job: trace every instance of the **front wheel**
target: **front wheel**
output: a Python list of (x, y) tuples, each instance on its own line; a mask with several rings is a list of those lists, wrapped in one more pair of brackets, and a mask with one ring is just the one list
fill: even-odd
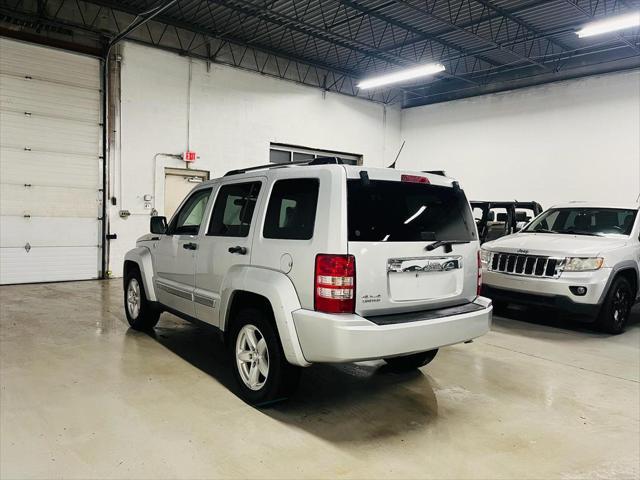
[(407, 371), (416, 369), (426, 365), (434, 359), (439, 349), (403, 356), (387, 358), (383, 359), (393, 370), (400, 371)]
[(620, 276), (613, 281), (608, 292), (598, 317), (596, 326), (602, 331), (613, 334), (619, 334), (624, 331), (629, 318), (634, 299), (634, 291), (629, 281), (625, 278)]
[(142, 280), (139, 271), (135, 270), (128, 274), (125, 281), (124, 302), (126, 316), (130, 326), (134, 329), (143, 331), (152, 329), (157, 323), (159, 319), (160, 313), (147, 299)]
[(296, 387), (299, 379), (300, 369), (288, 363), (286, 359), (278, 338), (276, 330), (267, 316), (261, 309), (253, 308), (245, 308), (236, 315), (232, 322), (229, 348), (234, 375), (238, 384), (240, 397), (248, 403), (254, 405), (264, 405), (287, 397)]

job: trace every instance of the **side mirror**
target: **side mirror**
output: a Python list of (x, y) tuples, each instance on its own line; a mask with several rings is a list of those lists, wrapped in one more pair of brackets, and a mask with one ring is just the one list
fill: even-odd
[(166, 217), (162, 216), (154, 216), (150, 218), (150, 232), (154, 234), (164, 234), (168, 231), (168, 226)]

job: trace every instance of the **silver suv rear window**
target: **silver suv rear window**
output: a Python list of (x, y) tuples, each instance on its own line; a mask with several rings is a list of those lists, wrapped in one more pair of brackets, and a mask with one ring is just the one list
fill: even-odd
[(268, 205), (263, 233), (264, 238), (299, 240), (307, 240), (313, 237), (319, 189), (319, 180), (314, 178), (284, 179), (275, 182)]
[(471, 241), (476, 239), (474, 223), (469, 204), (462, 189), (428, 184), (391, 181), (375, 181), (347, 180), (348, 209), (348, 241), (387, 242), (438, 241), (443, 240)]

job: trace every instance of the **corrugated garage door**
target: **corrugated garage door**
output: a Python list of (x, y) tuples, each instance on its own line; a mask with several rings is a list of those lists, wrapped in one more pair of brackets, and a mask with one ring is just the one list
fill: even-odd
[(99, 269), (101, 161), (100, 92), (100, 65), (97, 59), (45, 47), (0, 38), (0, 284), (70, 280), (97, 278)]

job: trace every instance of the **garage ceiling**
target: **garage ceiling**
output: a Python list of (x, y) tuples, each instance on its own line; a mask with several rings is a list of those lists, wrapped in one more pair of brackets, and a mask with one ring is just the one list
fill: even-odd
[[(128, 38), (216, 63), (223, 63), (329, 90), (388, 103), (400, 103), (405, 107), (438, 102), (591, 74), (640, 67), (640, 34), (638, 30), (580, 39), (574, 32), (585, 23), (606, 16), (640, 9), (639, 0), (598, 1), (594, 0), (413, 0), (407, 1), (295, 0), (177, 0), (154, 19), (132, 33)], [(28, 32), (85, 45), (100, 45), (123, 30), (134, 18), (152, 14), (154, 9), (166, 4), (168, 0), (0, 0), (0, 33)], [(363, 77), (430, 62), (444, 63), (445, 73), (412, 84), (372, 91), (361, 91), (355, 86)]]

